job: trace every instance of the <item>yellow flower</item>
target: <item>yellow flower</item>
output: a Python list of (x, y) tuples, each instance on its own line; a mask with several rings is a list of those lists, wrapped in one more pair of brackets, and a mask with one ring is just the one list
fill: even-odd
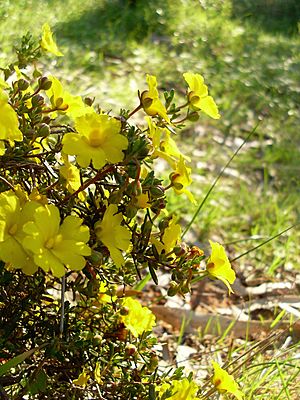
[(217, 106), (214, 100), (211, 96), (208, 96), (208, 89), (204, 82), (204, 78), (200, 74), (196, 74), (188, 72), (183, 74), (183, 76), (189, 87), (191, 91), (188, 94), (188, 99), (192, 109), (201, 110), (205, 113), (211, 117), (215, 119), (219, 119), (220, 117)]
[(24, 236), (22, 229), (24, 224), (33, 218), (35, 211), (39, 204), (35, 202), (24, 202), (12, 190), (0, 193), (0, 256), (1, 260), (9, 264), (11, 268), (20, 268), (27, 274), (32, 274), (37, 271), (38, 267), (34, 262), (30, 254), (23, 248), (22, 243)]
[(111, 204), (107, 208), (102, 220), (95, 224), (95, 230), (97, 238), (109, 249), (110, 255), (117, 267), (121, 267), (125, 262), (124, 258), (122, 254), (122, 250), (127, 251), (130, 245), (131, 233), (127, 227), (121, 225), (123, 219), (122, 214), (118, 213), (118, 209), (117, 205)]
[[(60, 174), (65, 180), (65, 186), (67, 190), (71, 193), (73, 193), (80, 188), (81, 185), (80, 172), (78, 168), (69, 162), (68, 156), (62, 154), (62, 158), (64, 162), (64, 165), (60, 167)], [(78, 196), (81, 201), (84, 201), (86, 196), (84, 192), (79, 192)]]
[(212, 249), (211, 255), (207, 261), (206, 271), (207, 271), (209, 276), (214, 279), (218, 279), (222, 281), (227, 287), (230, 293), (234, 293), (230, 285), (234, 283), (236, 277), (235, 272), (232, 268), (225, 251), (224, 247), (220, 244), (216, 242), (209, 241)]
[(62, 277), (65, 273), (65, 266), (70, 269), (75, 270), (80, 270), (85, 266), (86, 262), (84, 256), (89, 256), (92, 250), (85, 244), (89, 239), (89, 230), (87, 226), (83, 226), (81, 219), (75, 216), (67, 216), (60, 226), (60, 220), (59, 209), (53, 205), (49, 205), (44, 207), (41, 206), (35, 210), (34, 220), (28, 222), (23, 226), (23, 230), (26, 235), (22, 243), (24, 248), (33, 254), (34, 262), (47, 273), (50, 269), (55, 277)]
[(176, 223), (176, 220), (173, 216), (169, 223), (169, 225), (165, 230), (161, 241), (159, 241), (153, 237), (151, 240), (152, 242), (155, 246), (159, 254), (163, 252), (166, 254), (170, 253), (174, 248), (176, 244), (180, 238), (181, 234), (181, 229), (180, 225)]
[[(9, 105), (8, 101), (8, 97), (6, 93), (0, 88), (0, 140), (8, 140), (12, 146), (14, 143), (14, 141), (23, 141), (23, 135), (19, 128), (18, 116), (17, 115), (13, 108)], [(2, 144), (2, 153), (4, 146)]]
[(86, 168), (92, 160), (94, 168), (99, 169), (103, 167), (107, 161), (112, 163), (116, 163), (122, 161), (124, 157), (123, 151), (128, 147), (128, 141), (126, 137), (120, 134), (121, 126), (121, 122), (115, 118), (111, 118), (105, 114), (100, 114), (93, 113), (82, 116), (76, 119), (75, 126), (78, 133), (67, 133), (63, 139), (63, 152), (70, 155), (76, 155), (76, 159), (79, 165)]
[(150, 117), (146, 117), (146, 121), (148, 122), (149, 132), (149, 136), (152, 141), (153, 148), (154, 150), (151, 156), (153, 158), (160, 157), (166, 160), (172, 168), (176, 168), (176, 162), (182, 157), (190, 162), (190, 158), (182, 154), (179, 149), (176, 143), (171, 136), (169, 129), (157, 127)]
[(122, 305), (129, 309), (128, 314), (122, 317), (125, 325), (130, 331), (134, 337), (138, 337), (140, 335), (144, 332), (151, 331), (155, 323), (155, 317), (153, 313), (146, 307), (142, 307), (139, 301), (128, 297), (123, 300)]
[(243, 400), (244, 396), (242, 392), (239, 390), (238, 385), (235, 381), (233, 376), (229, 374), (226, 370), (222, 369), (217, 362), (213, 362), (214, 374), (212, 380), (212, 382), (216, 388), (219, 392), (220, 393), (230, 393), (234, 395), (238, 400)]
[(40, 44), (43, 49), (57, 56), (63, 56), (63, 55), (59, 50), (56, 43), (53, 38), (53, 34), (50, 27), (48, 23), (45, 23), (42, 27), (42, 36)]
[(42, 194), (41, 194), (37, 188), (34, 188), (30, 194), (29, 196), (29, 200), (33, 201), (40, 204), (44, 206), (48, 204), (48, 200), (46, 196)]
[(150, 208), (151, 206), (151, 202), (149, 198), (149, 193), (147, 192), (142, 192), (140, 195), (136, 196), (136, 204), (138, 208), (142, 208), (142, 209), (146, 208)]
[(100, 363), (98, 362), (97, 361), (96, 366), (94, 372), (94, 377), (96, 382), (101, 385), (102, 383), (103, 385), (103, 382), (101, 378), (101, 372)]
[(5, 82), (7, 81), (3, 80), (4, 79), (0, 77), (0, 89), (4, 89), (9, 87), (9, 85)]
[(86, 114), (94, 112), (93, 108), (86, 105), (80, 96), (74, 96), (70, 94), (67, 90), (65, 90), (61, 82), (57, 78), (53, 76), (49, 76), (48, 78), (52, 83), (51, 87), (46, 93), (51, 102), (53, 108), (58, 108), (60, 112), (65, 113), (73, 119), (81, 116)]
[(78, 378), (72, 381), (74, 385), (79, 386), (85, 388), (87, 384), (90, 377), (87, 372), (88, 371), (83, 370), (83, 371), (78, 377)]
[(191, 192), (185, 188), (188, 186), (192, 183), (192, 180), (190, 175), (191, 173), (191, 168), (187, 167), (185, 163), (184, 158), (181, 156), (178, 163), (177, 162), (173, 172), (170, 177), (173, 186), (172, 186), (176, 194), (182, 194), (182, 193), (186, 194), (190, 201), (195, 204), (195, 200)]
[(5, 145), (6, 144), (2, 141), (0, 141), (0, 156), (4, 155), (6, 150)]
[(102, 282), (101, 281), (99, 288), (97, 298), (101, 303), (111, 303), (112, 301), (116, 301), (117, 297), (106, 293), (109, 293), (108, 287), (106, 283)]
[(196, 400), (199, 398), (196, 396), (199, 389), (197, 384), (193, 381), (190, 382), (187, 378), (184, 378), (180, 380), (174, 380), (170, 383), (164, 383), (160, 389), (158, 393), (162, 396), (166, 391), (171, 389), (172, 393), (171, 397), (168, 397), (169, 400)]
[(167, 114), (167, 111), (165, 107), (162, 103), (159, 98), (159, 94), (157, 88), (157, 81), (155, 76), (149, 75), (147, 73), (147, 78), (146, 78), (149, 89), (148, 91), (144, 91), (141, 96), (141, 102), (144, 109), (147, 114), (151, 116), (159, 115), (166, 121), (170, 124), (170, 120)]

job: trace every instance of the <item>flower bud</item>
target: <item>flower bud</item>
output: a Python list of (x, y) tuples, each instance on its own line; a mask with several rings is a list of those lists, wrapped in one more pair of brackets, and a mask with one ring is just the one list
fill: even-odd
[(48, 125), (50, 124), (51, 120), (50, 116), (47, 115), (43, 117), (42, 122)]
[(165, 218), (164, 218), (162, 219), (161, 219), (158, 226), (161, 232), (165, 230), (168, 226), (169, 224), (169, 220)]
[(41, 77), (41, 79), (40, 77), (38, 81), (39, 87), (40, 89), (45, 90), (49, 90), (51, 88), (52, 84), (52, 82), (46, 77)]
[(166, 207), (166, 203), (164, 198), (160, 198), (154, 202), (151, 206), (151, 210), (156, 213), (156, 212), (160, 212), (160, 210), (164, 209)]
[(136, 195), (139, 196), (142, 194), (142, 187), (140, 181), (138, 181), (140, 180), (136, 181)]
[(95, 100), (95, 98), (87, 97), (84, 99), (84, 103), (89, 106), (92, 106)]
[(95, 346), (103, 344), (102, 343), (103, 338), (102, 336), (98, 334), (99, 335), (95, 335), (93, 339), (93, 343)]
[(153, 226), (153, 223), (150, 221), (148, 221), (144, 223), (143, 226), (143, 231), (142, 229), (143, 235), (147, 236), (147, 233), (148, 235), (151, 231)]
[(181, 287), (180, 291), (182, 294), (186, 294), (190, 292), (190, 288), (188, 283), (186, 283), (188, 282), (184, 283)]
[(163, 187), (159, 185), (158, 186), (154, 186), (150, 187), (150, 191), (151, 195), (155, 198), (159, 198), (163, 196), (165, 192)]
[(133, 355), (137, 352), (137, 350), (136, 346), (132, 344), (128, 344), (125, 349), (125, 354), (128, 358), (129, 357)]
[(33, 108), (34, 107), (39, 107), (43, 105), (44, 103), (44, 99), (41, 95), (37, 94), (33, 96), (31, 100)]
[(183, 247), (185, 246), (179, 245), (181, 246), (176, 246), (173, 251), (174, 251), (175, 255), (178, 257), (179, 257), (183, 256), (186, 252), (186, 248)]
[(136, 186), (135, 182), (130, 182), (132, 183), (129, 183), (126, 190), (128, 195), (130, 195), (137, 196), (136, 187)]
[(45, 137), (49, 136), (50, 132), (50, 128), (47, 124), (43, 123), (42, 123), (39, 128), (38, 135), (39, 133), (39, 136)]
[(127, 316), (129, 313), (129, 308), (127, 307), (122, 307), (120, 310), (120, 315), (125, 316)]
[(187, 120), (188, 120), (192, 122), (195, 122), (199, 120), (199, 114), (197, 112), (193, 112), (189, 114), (188, 113)]
[(29, 85), (29, 82), (24, 79), (20, 79), (19, 81), (18, 79), (18, 86), (19, 90), (23, 91), (27, 89), (28, 89)]

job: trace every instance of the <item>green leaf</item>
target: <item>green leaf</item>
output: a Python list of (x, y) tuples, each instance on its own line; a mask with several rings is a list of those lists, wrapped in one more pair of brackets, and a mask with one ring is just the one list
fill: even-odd
[(29, 384), (28, 387), (28, 391), (33, 395), (37, 394), (38, 393), (43, 392), (46, 390), (47, 386), (47, 374), (42, 370), (38, 372), (38, 373), (34, 378)]
[(151, 274), (149, 272), (147, 275), (134, 286), (133, 289), (139, 291), (143, 290), (143, 289), (147, 283), (148, 283), (151, 278)]
[(149, 266), (149, 271), (153, 280), (156, 285), (158, 285), (158, 279), (155, 271), (152, 265), (150, 263)]
[(0, 376), (4, 375), (7, 372), (12, 368), (16, 366), (22, 362), (26, 359), (30, 357), (36, 350), (40, 349), (40, 347), (35, 347), (37, 348), (32, 349), (21, 354), (11, 359), (4, 364), (0, 366)]
[(283, 309), (277, 316), (272, 323), (270, 327), (272, 328), (276, 326), (281, 320), (285, 315), (286, 314), (286, 310)]

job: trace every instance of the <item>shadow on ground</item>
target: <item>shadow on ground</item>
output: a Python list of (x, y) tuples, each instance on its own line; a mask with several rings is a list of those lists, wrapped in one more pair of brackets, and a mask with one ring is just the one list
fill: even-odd
[(150, 39), (152, 35), (163, 36), (169, 34), (168, 16), (170, 11), (167, 1), (155, 0), (148, 3), (141, 0), (105, 0), (100, 2), (99, 8), (93, 8), (75, 19), (57, 26), (58, 36), (69, 42), (75, 43), (88, 49), (99, 50), (107, 54), (126, 53), (126, 46), (133, 42), (139, 43)]

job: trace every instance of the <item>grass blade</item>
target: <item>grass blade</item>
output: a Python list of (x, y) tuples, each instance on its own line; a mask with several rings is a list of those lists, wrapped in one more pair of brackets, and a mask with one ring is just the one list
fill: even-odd
[(189, 223), (187, 225), (185, 229), (182, 234), (182, 240), (186, 234), (189, 230), (201, 211), (211, 193), (221, 177), (227, 168), (235, 157), (239, 152), (244, 145), (250, 138), (256, 130), (259, 124), (260, 124), (260, 120), (257, 124), (248, 135), (242, 143), (232, 155), (226, 164), (222, 169), (210, 187), (208, 191), (202, 201), (198, 207)]
[(266, 240), (254, 247), (253, 247), (245, 252), (230, 260), (230, 262), (233, 262), (254, 251), (273, 240), (290, 230), (299, 225), (300, 223), (299, 221), (291, 226), (285, 229), (277, 234)]
[(4, 364), (0, 366), (0, 376), (4, 375), (7, 372), (12, 368), (17, 366), (17, 365), (21, 363), (26, 359), (30, 357), (34, 352), (40, 349), (45, 346), (40, 346), (24, 352), (23, 353), (16, 356), (8, 361)]

